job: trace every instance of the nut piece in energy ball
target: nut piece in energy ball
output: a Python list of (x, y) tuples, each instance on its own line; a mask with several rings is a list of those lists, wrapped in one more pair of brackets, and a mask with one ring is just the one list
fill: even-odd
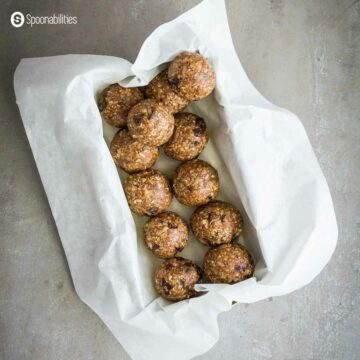
[(143, 94), (140, 89), (135, 87), (131, 88), (125, 88), (117, 84), (112, 84), (103, 90), (99, 100), (98, 105), (100, 111), (103, 117), (110, 125), (121, 128), (126, 126), (128, 112), (133, 106), (144, 98)]
[(156, 215), (162, 212), (171, 204), (172, 196), (168, 180), (160, 171), (151, 169), (140, 172), (127, 176), (129, 177), (125, 180), (124, 189), (129, 205), (134, 212), (140, 215), (150, 215), (148, 216)]
[(248, 251), (241, 246), (235, 243), (231, 243), (229, 244), (224, 244), (209, 250), (208, 251), (205, 256), (203, 265), (205, 274), (208, 280), (213, 283), (226, 283), (231, 284), (239, 282), (251, 277), (252, 277), (254, 269), (253, 261)]
[(240, 212), (232, 205), (228, 203), (220, 201), (213, 201), (196, 209), (191, 218), (191, 228), (197, 240), (206, 245), (214, 246), (222, 244), (229, 243), (234, 240), (239, 236), (242, 230), (243, 221)]
[(172, 135), (174, 128), (174, 117), (162, 104), (152, 99), (147, 99), (140, 102), (130, 109), (128, 116), (127, 124), (130, 134), (133, 138), (150, 145), (159, 146), (168, 141)]
[(181, 161), (194, 159), (202, 152), (208, 141), (209, 135), (205, 121), (200, 117), (194, 114), (188, 113), (180, 113), (174, 115), (175, 121), (175, 127), (173, 135), (163, 148), (166, 155), (176, 160), (181, 160)]
[(165, 212), (150, 218), (144, 228), (144, 239), (147, 246), (156, 256), (166, 259), (174, 257), (177, 253), (182, 251), (186, 245), (188, 240), (189, 234), (188, 226), (180, 216), (173, 212)]
[(217, 171), (212, 166), (206, 162), (201, 160), (192, 160), (181, 164), (175, 171), (172, 182), (172, 189), (178, 201), (184, 205), (193, 206), (203, 205), (214, 199), (217, 195), (219, 190), (219, 179)]
[(170, 84), (176, 87), (177, 93), (189, 101), (199, 100), (209, 95), (215, 87), (215, 74), (213, 69), (209, 62), (201, 55), (197, 53), (187, 52), (181, 52), (170, 64), (168, 71), (168, 79)]
[(127, 129), (122, 129), (116, 133), (110, 145), (110, 151), (114, 161), (117, 166), (128, 173), (132, 173), (148, 169), (155, 163), (159, 154), (158, 148), (154, 146), (144, 144), (132, 138)]
[(176, 257), (164, 261), (155, 272), (155, 287), (158, 293), (165, 298), (172, 301), (177, 301), (187, 299), (196, 296), (197, 294), (194, 288), (196, 283), (200, 281), (202, 277), (202, 271), (198, 266), (191, 261), (180, 257)]
[(146, 88), (145, 93), (147, 97), (155, 100), (162, 103), (171, 113), (176, 113), (184, 109), (188, 105), (188, 101), (176, 93), (175, 87), (168, 82), (167, 74), (167, 70), (165, 70), (160, 73), (148, 84)]

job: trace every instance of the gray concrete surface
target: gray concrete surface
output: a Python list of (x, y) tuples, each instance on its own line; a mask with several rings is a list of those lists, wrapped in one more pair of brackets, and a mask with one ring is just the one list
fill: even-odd
[[(328, 266), (309, 286), (285, 297), (276, 298), (250, 305), (238, 305), (230, 312), (220, 316), (221, 339), (212, 350), (198, 359), (215, 359), (340, 360), (360, 360), (360, 297), (360, 247), (360, 2), (352, 0), (228, 0), (227, 4), (231, 29), (236, 49), (249, 76), (260, 91), (270, 100), (295, 112), (302, 120), (317, 154), (331, 190), (339, 223), (339, 240), (336, 252)], [(0, 36), (0, 120), (0, 205), (0, 360), (125, 359), (129, 357), (94, 313), (77, 299), (60, 242), (15, 103), (12, 85), (13, 71), (21, 58), (73, 53), (108, 54), (134, 60), (143, 40), (156, 26), (174, 17), (198, 2), (194, 0), (178, 1), (153, 0), (119, 1), (44, 1), (6, 0), (0, 4), (1, 31)], [(10, 14), (16, 10), (37, 15), (61, 13), (78, 16), (79, 22), (76, 26), (42, 26), (13, 29), (9, 22)]]

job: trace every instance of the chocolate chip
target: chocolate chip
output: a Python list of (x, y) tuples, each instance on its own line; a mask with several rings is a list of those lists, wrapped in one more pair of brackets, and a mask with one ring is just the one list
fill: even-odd
[(152, 207), (148, 209), (148, 213), (149, 215), (153, 215), (157, 214), (158, 210), (158, 208), (156, 207)]
[(137, 125), (139, 125), (143, 120), (144, 115), (142, 114), (134, 116), (134, 123)]
[(172, 287), (168, 282), (167, 283), (165, 279), (162, 279), (161, 282), (161, 286), (164, 290), (164, 291), (167, 296), (170, 292), (172, 288)]
[(170, 270), (172, 267), (173, 266), (169, 263), (165, 263), (164, 265), (164, 269), (166, 270)]
[(179, 247), (175, 247), (175, 248), (177, 252), (181, 252), (184, 248), (183, 246), (177, 246)]
[(198, 137), (201, 137), (205, 135), (206, 131), (206, 126), (205, 122), (202, 118), (198, 118), (195, 120), (196, 126), (193, 130), (194, 135)]
[(169, 220), (168, 225), (169, 229), (176, 229), (178, 226), (170, 221)]
[(151, 250), (156, 250), (160, 248), (160, 246), (158, 244), (154, 243), (151, 245)]
[(215, 213), (211, 212), (208, 214), (207, 220), (209, 223), (213, 220), (211, 219), (214, 219), (215, 215)]
[(192, 141), (192, 145), (197, 146), (201, 143), (200, 142), (196, 140), (194, 141)]
[(224, 222), (226, 215), (224, 214), (223, 213), (220, 217), (221, 222)]
[(194, 190), (194, 187), (191, 185), (187, 186), (187, 189), (191, 192), (195, 191)]
[(180, 83), (180, 79), (176, 76), (172, 78), (171, 78), (168, 80), (171, 85), (178, 86)]
[(186, 284), (184, 279), (180, 279), (180, 284), (182, 288), (186, 288)]
[(102, 112), (104, 109), (106, 105), (104, 100), (103, 99), (99, 101), (98, 106), (100, 112)]
[(245, 266), (244, 265), (240, 263), (240, 264), (235, 265), (235, 270), (241, 272), (243, 272), (245, 270)]

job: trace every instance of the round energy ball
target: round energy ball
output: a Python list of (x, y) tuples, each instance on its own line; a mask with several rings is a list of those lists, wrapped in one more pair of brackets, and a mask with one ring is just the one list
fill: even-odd
[(240, 212), (232, 205), (228, 203), (220, 201), (213, 201), (196, 209), (191, 218), (190, 222), (192, 230), (196, 239), (206, 245), (214, 246), (222, 244), (229, 243), (237, 238), (241, 234), (243, 221)]
[(172, 135), (174, 128), (174, 117), (162, 104), (152, 99), (146, 99), (133, 106), (129, 112), (127, 120), (127, 125), (131, 136), (135, 139), (144, 143), (155, 146), (159, 146), (167, 142)]
[(100, 97), (98, 104), (99, 109), (103, 117), (110, 125), (121, 128), (126, 126), (127, 118), (128, 113), (132, 106), (133, 106), (144, 98), (143, 94), (140, 89), (135, 87), (131, 88), (125, 88), (116, 83), (111, 85), (104, 89)]
[(210, 249), (205, 255), (203, 264), (204, 272), (208, 280), (212, 283), (226, 283), (231, 284), (239, 282), (251, 277), (252, 277), (254, 269), (253, 261), (248, 251), (241, 246), (235, 243), (228, 244), (224, 244)]
[(110, 145), (110, 151), (114, 161), (117, 166), (128, 173), (132, 173), (148, 169), (153, 166), (157, 159), (159, 154), (159, 149), (155, 146), (147, 145), (132, 138), (127, 129), (122, 129), (116, 133)]
[(175, 126), (173, 134), (169, 141), (165, 144), (163, 148), (166, 155), (176, 160), (181, 160), (181, 161), (194, 159), (202, 152), (208, 141), (209, 135), (205, 120), (195, 114), (187, 113), (174, 114), (175, 122)]
[(140, 215), (147, 215), (152, 216), (161, 213), (171, 204), (172, 196), (168, 180), (159, 170), (150, 169), (130, 175), (125, 181), (124, 189), (129, 205), (134, 212)]
[(194, 288), (196, 283), (200, 281), (202, 277), (202, 271), (198, 266), (191, 261), (180, 257), (176, 257), (164, 261), (155, 272), (155, 287), (158, 293), (165, 298), (172, 301), (177, 301), (187, 299), (196, 296), (196, 292)]
[(168, 70), (164, 70), (157, 75), (146, 87), (145, 93), (147, 97), (155, 100), (162, 103), (166, 107), (170, 113), (176, 113), (184, 109), (188, 105), (188, 101), (176, 93), (175, 87), (168, 82), (167, 71)]
[(179, 54), (171, 63), (168, 70), (168, 79), (170, 84), (174, 86), (179, 95), (189, 101), (199, 100), (209, 95), (215, 87), (215, 74), (213, 69), (209, 62), (199, 53), (187, 52), (186, 51)]
[(189, 235), (189, 230), (187, 225), (180, 216), (173, 212), (164, 212), (160, 214), (150, 218), (144, 228), (144, 239), (147, 246), (155, 255), (161, 258), (171, 258), (183, 250), (187, 243)]
[(201, 160), (192, 160), (181, 164), (178, 168), (177, 166), (173, 176), (172, 185), (172, 189), (178, 201), (184, 205), (193, 206), (203, 205), (214, 199), (217, 195), (219, 190), (219, 179), (217, 171), (212, 166), (206, 162)]

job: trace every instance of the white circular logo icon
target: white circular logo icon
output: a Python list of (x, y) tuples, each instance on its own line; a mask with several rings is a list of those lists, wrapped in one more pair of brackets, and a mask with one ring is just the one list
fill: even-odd
[(12, 25), (17, 28), (21, 27), (24, 23), (25, 19), (23, 14), (20, 12), (14, 12), (11, 16), (10, 20)]

